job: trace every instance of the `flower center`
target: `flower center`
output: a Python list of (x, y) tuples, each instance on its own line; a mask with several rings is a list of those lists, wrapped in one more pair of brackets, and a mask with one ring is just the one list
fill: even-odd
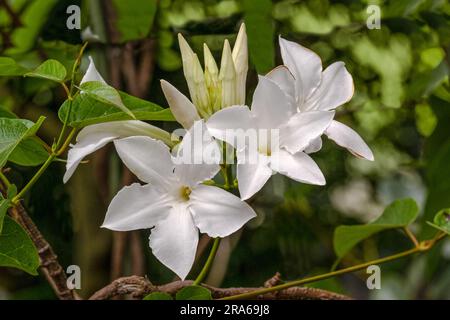
[(270, 157), (272, 153), (270, 146), (265, 145), (261, 145), (258, 147), (258, 151), (259, 153)]
[(189, 187), (185, 186), (182, 186), (180, 189), (180, 195), (181, 199), (185, 201), (189, 201), (190, 199), (189, 197), (192, 192), (192, 191)]

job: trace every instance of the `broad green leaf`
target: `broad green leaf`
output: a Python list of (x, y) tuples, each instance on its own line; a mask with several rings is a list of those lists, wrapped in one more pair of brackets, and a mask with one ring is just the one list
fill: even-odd
[(181, 289), (176, 295), (176, 300), (212, 300), (212, 296), (210, 291), (208, 289), (198, 286), (191, 286)]
[(2, 233), (3, 225), (5, 216), (6, 216), (7, 211), (10, 207), (11, 205), (11, 201), (10, 203), (9, 199), (4, 199), (2, 195), (0, 193), (0, 234)]
[(334, 234), (334, 247), (337, 257), (341, 258), (347, 254), (353, 247), (363, 240), (379, 232), (386, 230), (405, 227), (414, 222), (418, 214), (418, 208), (416, 202), (411, 199), (405, 199), (401, 200), (397, 200), (386, 208), (383, 213), (378, 219), (371, 223), (366, 225), (342, 226), (337, 227)]
[(450, 235), (450, 209), (444, 209), (439, 212), (434, 218), (433, 223), (429, 223), (429, 225)]
[(39, 66), (35, 70), (25, 74), (25, 76), (45, 79), (61, 83), (66, 78), (67, 72), (64, 66), (58, 61), (51, 59), (44, 62)]
[(37, 275), (37, 270), (40, 264), (38, 253), (32, 241), (22, 227), (13, 220), (7, 216), (4, 218), (3, 230), (0, 236), (0, 266), (20, 269), (32, 275)]
[(45, 148), (38, 142), (37, 142), (35, 137), (31, 137), (23, 140), (19, 144), (14, 150), (9, 157), (8, 161), (12, 162), (21, 166), (30, 167), (38, 166), (44, 163), (48, 159), (49, 155)]
[(130, 0), (126, 1), (120, 0), (112, 0), (112, 6), (115, 11), (115, 18), (112, 22), (118, 32), (117, 37), (119, 38), (113, 40), (121, 43), (133, 40), (143, 39), (149, 35), (152, 28), (155, 15), (157, 8), (157, 1), (151, 0)]
[(14, 150), (21, 142), (23, 140), (34, 135), (42, 124), (45, 118), (41, 117), (36, 124), (30, 121), (22, 119), (14, 119), (0, 118), (0, 168), (2, 168), (6, 163), (9, 157)]
[[(71, 127), (80, 128), (90, 125), (105, 122), (125, 120), (131, 120), (133, 119), (126, 113), (113, 106), (94, 99), (87, 95), (81, 94), (76, 97), (72, 103), (72, 111), (70, 114), (68, 123)], [(173, 121), (175, 120), (169, 109), (164, 109), (157, 105), (152, 103), (132, 96), (122, 92), (118, 92), (123, 102), (133, 113), (138, 120)], [(70, 102), (66, 101), (61, 107), (59, 111), (59, 118), (63, 123), (70, 108)]]
[(28, 70), (25, 68), (16, 63), (12, 58), (6, 57), (0, 57), (0, 76), (21, 76), (27, 72)]
[(144, 297), (143, 300), (173, 300), (172, 296), (166, 293), (162, 292), (154, 292)]
[(95, 81), (91, 81), (93, 82), (89, 82), (81, 84), (82, 95), (85, 94), (100, 102), (114, 106), (130, 116), (132, 118), (136, 118), (133, 114), (124, 104), (118, 91), (112, 87), (108, 85), (101, 82)]
[(274, 45), (275, 29), (272, 17), (272, 0), (243, 0), (244, 19), (246, 24), (250, 58), (256, 69), (259, 74), (265, 74), (271, 70), (274, 66), (275, 60), (275, 49)]

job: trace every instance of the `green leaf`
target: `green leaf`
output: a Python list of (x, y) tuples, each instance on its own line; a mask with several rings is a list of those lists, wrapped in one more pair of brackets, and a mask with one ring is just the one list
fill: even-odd
[(181, 289), (176, 295), (176, 300), (212, 300), (212, 296), (210, 291), (208, 289), (198, 286), (191, 286)]
[(17, 195), (17, 186), (13, 184), (11, 184), (8, 188), (7, 193), (7, 197), (10, 201), (11, 200)]
[(64, 66), (60, 62), (56, 60), (51, 59), (44, 62), (33, 71), (25, 74), (25, 76), (45, 79), (57, 82), (62, 83), (66, 77), (67, 72)]
[(16, 63), (12, 58), (6, 57), (0, 57), (0, 76), (21, 76), (27, 72), (28, 70), (25, 68)]
[[(72, 111), (70, 114), (68, 123), (71, 127), (80, 128), (90, 125), (99, 123), (124, 120), (131, 120), (133, 119), (126, 113), (109, 104), (96, 100), (87, 95), (81, 94), (76, 97), (72, 103)], [(123, 102), (133, 113), (138, 120), (173, 121), (175, 120), (169, 109), (164, 109), (157, 105), (152, 103), (132, 96), (122, 92), (118, 92)], [(61, 107), (59, 111), (59, 118), (63, 123), (70, 108), (70, 102), (66, 101)]]
[(0, 118), (0, 168), (2, 168), (6, 163), (8, 159), (11, 154), (20, 143), (23, 140), (34, 135), (40, 127), (45, 119), (44, 117), (41, 117), (36, 124), (30, 121), (22, 119), (14, 119)]
[(172, 296), (166, 293), (162, 292), (154, 292), (144, 297), (143, 300), (173, 300)]
[(37, 141), (35, 137), (31, 137), (23, 140), (19, 144), (14, 150), (7, 160), (18, 165), (28, 167), (33, 167), (38, 166), (44, 163), (48, 158), (49, 154), (43, 146)]
[(437, 213), (435, 217), (434, 218), (433, 223), (429, 223), (431, 226), (450, 235), (450, 209), (444, 209)]
[(265, 74), (273, 69), (275, 61), (275, 47), (274, 45), (275, 29), (272, 17), (272, 0), (243, 0), (244, 19), (246, 24), (250, 58), (256, 69), (259, 74)]
[(386, 230), (405, 227), (414, 222), (417, 217), (419, 211), (416, 202), (411, 199), (404, 199), (402, 200), (397, 200), (386, 208), (383, 213), (378, 219), (371, 223), (366, 225), (346, 226), (340, 226), (336, 228), (334, 235), (334, 249), (338, 258), (342, 258), (344, 256), (356, 245), (363, 240), (375, 234)]
[(426, 137), (428, 137), (432, 134), (436, 127), (438, 120), (431, 107), (427, 104), (419, 104), (415, 106), (416, 122), (416, 126), (420, 134)]
[(0, 107), (0, 118), (17, 118), (17, 116), (13, 113), (7, 110)]
[(22, 227), (6, 215), (4, 222), (2, 234), (0, 236), (0, 266), (17, 268), (26, 272), (32, 275), (37, 275), (37, 270), (40, 264), (38, 253), (32, 241)]
[(112, 22), (118, 32), (117, 39), (114, 39), (115, 42), (123, 43), (128, 41), (141, 39), (146, 37), (149, 35), (152, 28), (154, 19), (157, 9), (157, 1), (151, 0), (130, 0), (126, 1), (120, 0), (113, 0), (112, 5), (115, 10), (115, 18)]
[(7, 212), (11, 205), (11, 201), (10, 203), (9, 199), (4, 199), (2, 195), (0, 193), (0, 235), (2, 232), (4, 220)]
[(134, 119), (135, 117), (131, 111), (125, 106), (118, 91), (112, 87), (108, 85), (101, 82), (95, 81), (90, 82), (86, 82), (81, 85), (82, 94), (86, 94), (96, 100), (105, 104), (113, 105), (121, 110), (132, 118)]

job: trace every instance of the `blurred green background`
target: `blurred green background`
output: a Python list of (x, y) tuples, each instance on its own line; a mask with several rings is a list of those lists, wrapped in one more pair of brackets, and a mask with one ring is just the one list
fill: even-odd
[[(439, 209), (450, 207), (450, 89), (448, 76), (450, 67), (450, 4), (444, 0), (341, 1), (318, 0), (301, 1), (237, 0), (126, 0), (2, 0), (0, 4), (0, 56), (11, 56), (25, 66), (34, 67), (45, 59), (54, 58), (70, 66), (82, 43), (82, 31), (88, 27), (99, 37), (92, 40), (88, 48), (102, 74), (116, 87), (166, 107), (166, 103), (159, 87), (159, 79), (165, 79), (187, 93), (176, 36), (180, 31), (200, 56), (205, 41), (218, 59), (225, 37), (233, 41), (242, 20), (247, 24), (251, 66), (248, 79), (248, 100), (256, 85), (257, 74), (264, 74), (281, 62), (277, 38), (279, 34), (314, 50), (321, 56), (325, 67), (337, 60), (344, 61), (355, 81), (356, 92), (352, 101), (339, 109), (338, 118), (361, 134), (374, 151), (376, 161), (372, 163), (357, 159), (327, 140), (321, 152), (314, 156), (327, 178), (327, 187), (307, 186), (276, 176), (251, 203), (259, 217), (240, 233), (223, 242), (208, 282), (217, 286), (260, 286), (278, 270), (286, 280), (329, 271), (336, 259), (332, 247), (333, 230), (340, 224), (365, 223), (377, 217), (386, 205), (399, 198), (413, 197), (421, 208), (420, 223), (413, 229), (423, 238), (432, 232), (423, 222), (430, 221)], [(64, 267), (75, 264), (82, 269), (82, 295), (86, 296), (120, 275), (147, 274), (151, 281), (158, 284), (173, 280), (173, 275), (152, 257), (148, 245), (148, 231), (123, 235), (100, 229), (108, 201), (122, 185), (130, 180), (111, 148), (105, 148), (84, 165), (66, 187), (62, 183), (64, 164), (53, 164), (25, 202), (32, 217), (58, 254)], [(450, 243), (449, 239), (425, 256), (416, 256), (382, 266), (382, 290), (367, 291), (364, 272), (316, 283), (315, 286), (361, 298), (393, 298), (402, 299), (427, 298), (450, 299)], [(39, 134), (50, 144), (61, 126), (56, 113), (64, 98), (64, 92), (54, 84), (29, 78), (0, 78), (0, 112), (13, 112), (20, 117), (35, 120), (42, 114), (48, 118)], [(52, 290), (41, 277), (33, 278), (17, 270), (0, 269), (0, 299), (53, 299)], [(342, 261), (341, 267), (394, 253), (409, 248), (409, 240), (397, 231), (391, 231), (367, 240)], [(69, 30), (66, 25), (69, 5), (78, 5), (81, 9), (81, 30)], [(366, 9), (371, 3), (381, 7), (381, 29), (368, 29), (366, 22), (371, 13)], [(34, 170), (11, 165), (15, 183), (19, 185), (33, 174)], [(161, 124), (167, 131), (176, 128), (175, 124)]]

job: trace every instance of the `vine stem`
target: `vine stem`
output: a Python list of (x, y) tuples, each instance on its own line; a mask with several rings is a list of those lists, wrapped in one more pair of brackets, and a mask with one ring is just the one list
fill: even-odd
[(199, 285), (204, 279), (208, 273), (211, 267), (217, 252), (220, 242), (220, 238), (215, 238), (209, 255), (207, 260), (200, 273), (196, 279), (193, 283), (193, 285)]
[(11, 184), (7, 177), (5, 176), (1, 170), (0, 171), (0, 181), (5, 185), (7, 189), (11, 186)]
[(297, 286), (299, 286), (323, 280), (337, 276), (361, 270), (373, 265), (381, 264), (395, 260), (412, 255), (416, 253), (423, 252), (430, 250), (436, 243), (444, 238), (446, 234), (442, 232), (437, 234), (436, 237), (431, 240), (424, 241), (418, 244), (418, 246), (400, 253), (395, 254), (390, 256), (374, 260), (350, 267), (327, 273), (315, 276), (293, 281), (269, 288), (262, 289), (250, 292), (223, 298), (219, 300), (238, 300), (254, 298), (260, 295), (275, 292)]
[(420, 246), (419, 245), (419, 243), (416, 237), (407, 226), (406, 228), (405, 226), (404, 230), (406, 234), (415, 246), (416, 247)]
[(31, 179), (25, 186), (12, 200), (12, 201), (16, 206), (23, 197), (34, 185), (40, 178), (54, 160), (66, 150), (76, 132), (76, 129), (72, 129), (71, 133), (68, 136), (62, 147), (58, 150), (53, 151), (49, 156), (45, 162)]
[(61, 83), (66, 93), (67, 97), (69, 101), (69, 109), (64, 120), (63, 127), (60, 133), (56, 143), (54, 146), (53, 150), (58, 150), (60, 147), (63, 140), (64, 135), (67, 129), (69, 118), (72, 110), (73, 98), (74, 100), (73, 91), (75, 86), (74, 84), (75, 80), (75, 76), (78, 68), (81, 63), (82, 56), (89, 42), (85, 42), (81, 48), (75, 61), (73, 65), (72, 70), (70, 82), (70, 87), (69, 89), (65, 83)]

